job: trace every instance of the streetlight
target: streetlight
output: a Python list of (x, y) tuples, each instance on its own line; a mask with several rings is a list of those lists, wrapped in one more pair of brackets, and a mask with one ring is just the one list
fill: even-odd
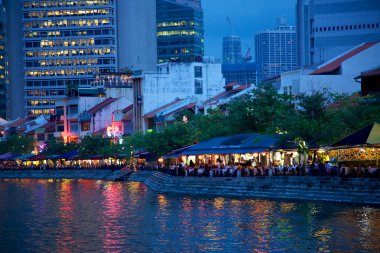
[(132, 145), (130, 146), (131, 150), (130, 152), (131, 156), (130, 161), (132, 169), (133, 167), (134, 153), (134, 148)]

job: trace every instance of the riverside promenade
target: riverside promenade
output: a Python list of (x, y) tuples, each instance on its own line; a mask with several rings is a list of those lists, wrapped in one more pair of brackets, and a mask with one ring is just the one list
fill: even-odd
[(138, 171), (131, 174), (126, 181), (143, 182), (151, 189), (157, 192), (164, 193), (172, 193), (215, 196), (223, 196), (253, 198), (288, 199), (299, 200), (326, 201), (350, 203), (380, 205), (380, 178), (374, 178), (319, 177), (303, 176), (287, 176), (237, 177), (175, 177), (159, 172)]
[(116, 181), (141, 182), (147, 185), (150, 189), (160, 193), (184, 194), (195, 195), (222, 196), (252, 198), (287, 199), (298, 200), (326, 201), (350, 203), (380, 205), (380, 178), (374, 178), (319, 177), (301, 176), (286, 176), (236, 177), (176, 177), (155, 171), (136, 171), (131, 173), (118, 170), (114, 171), (106, 170), (8, 170), (0, 171), (0, 179), (86, 179)]

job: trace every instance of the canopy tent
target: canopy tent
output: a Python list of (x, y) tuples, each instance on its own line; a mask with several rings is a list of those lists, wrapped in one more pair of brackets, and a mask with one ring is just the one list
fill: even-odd
[(27, 159), (34, 156), (34, 154), (23, 154), (25, 155), (20, 155), (16, 157), (13, 158), (13, 160), (29, 160)]
[(345, 147), (343, 146), (350, 147), (356, 146), (371, 145), (380, 145), (380, 124), (376, 123), (374, 123), (370, 125), (351, 134), (331, 145), (331, 147)]
[(77, 151), (71, 151), (66, 153), (65, 153), (54, 158), (55, 159), (71, 159), (78, 158), (79, 156), (79, 152)]
[(207, 141), (201, 142), (190, 147), (180, 152), (172, 152), (167, 155), (173, 157), (185, 155), (217, 154), (239, 154), (261, 152), (268, 150), (274, 147), (274, 146), (279, 139), (275, 136), (269, 136), (257, 134), (251, 133), (253, 134), (239, 134), (231, 136), (223, 137), (217, 137)]
[(35, 155), (28, 158), (29, 161), (39, 161), (44, 160), (46, 159), (46, 155), (44, 155), (38, 154), (40, 155)]
[(16, 154), (14, 154), (10, 152), (0, 155), (0, 160), (7, 160), (11, 157), (15, 155)]
[(335, 157), (337, 162), (343, 162), (357, 166), (363, 166), (374, 164), (378, 165), (380, 149), (380, 124), (374, 123), (361, 129), (349, 135), (335, 143), (331, 145), (330, 156)]
[(189, 146), (183, 147), (179, 149), (174, 150), (164, 156), (165, 159), (168, 159), (177, 157), (182, 155), (182, 152), (186, 151), (188, 149), (193, 146), (195, 145), (191, 145)]

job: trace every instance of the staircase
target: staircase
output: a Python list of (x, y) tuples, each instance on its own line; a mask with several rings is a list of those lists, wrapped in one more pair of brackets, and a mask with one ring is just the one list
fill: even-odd
[(267, 177), (227, 178), (189, 177), (174, 177), (158, 172), (152, 172), (143, 182), (152, 190), (162, 193), (196, 194), (214, 196), (231, 196), (260, 198), (293, 199), (327, 201), (372, 204), (380, 204), (380, 179), (370, 178), (353, 178), (309, 177)]

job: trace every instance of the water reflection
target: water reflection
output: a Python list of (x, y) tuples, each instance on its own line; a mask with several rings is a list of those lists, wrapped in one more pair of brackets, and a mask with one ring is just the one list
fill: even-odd
[(123, 200), (122, 184), (115, 184), (108, 182), (104, 187), (102, 193), (103, 193), (102, 212), (101, 221), (102, 219), (102, 225), (99, 231), (103, 242), (103, 250), (108, 251), (121, 250), (123, 243), (123, 228), (121, 224), (122, 220), (120, 219), (123, 208)]
[(179, 195), (156, 194), (140, 183), (120, 183), (85, 180), (2, 180), (0, 184), (0, 252), (10, 252), (16, 247), (22, 252), (34, 251), (41, 252), (184, 252), (380, 252), (380, 208), (327, 203), (265, 200), (251, 200), (216, 197), (209, 198)]
[(76, 229), (76, 225), (73, 220), (74, 216), (74, 212), (73, 210), (74, 206), (72, 188), (72, 181), (68, 180), (62, 180), (59, 189), (59, 221), (56, 238), (57, 248), (58, 252), (69, 252), (77, 248), (77, 242), (74, 236), (74, 232)]

